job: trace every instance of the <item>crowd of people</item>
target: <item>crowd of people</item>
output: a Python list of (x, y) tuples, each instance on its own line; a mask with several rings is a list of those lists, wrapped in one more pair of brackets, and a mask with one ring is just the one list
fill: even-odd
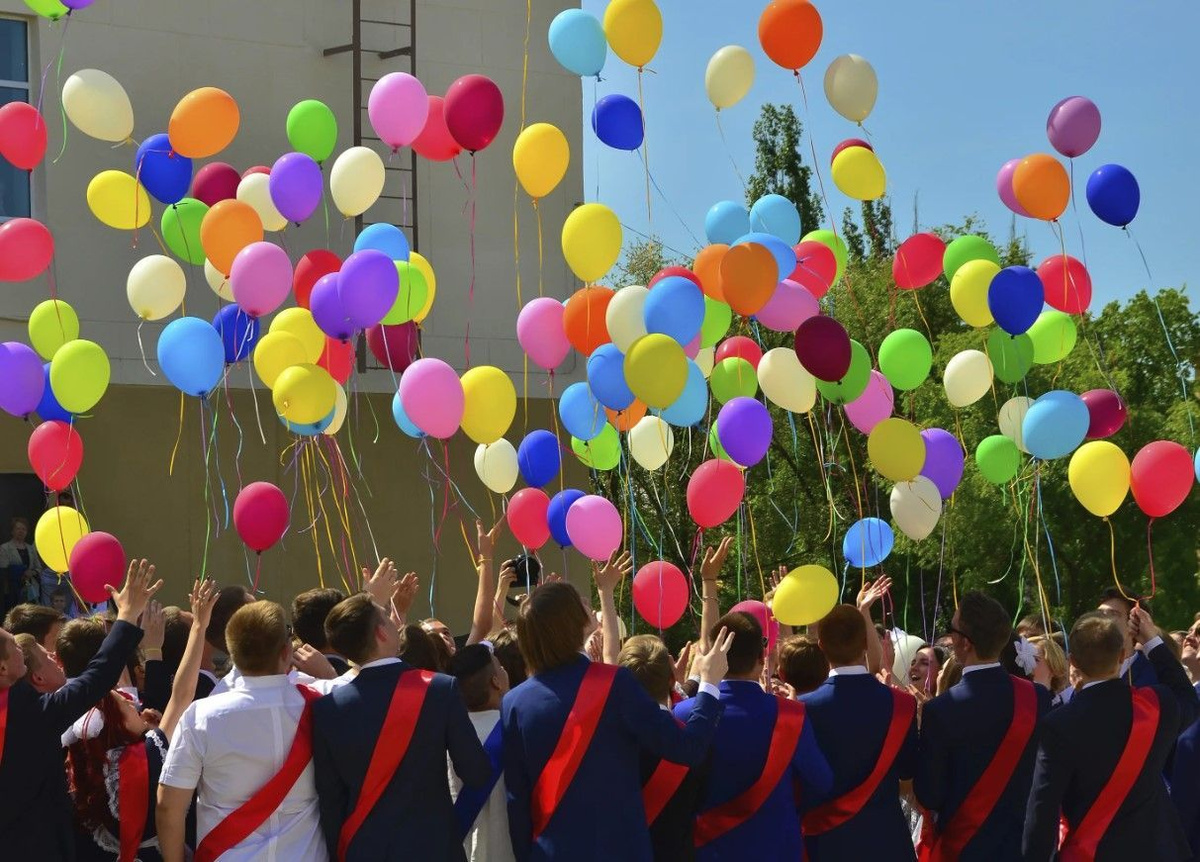
[(1187, 632), (1160, 632), (1146, 602), (1113, 590), (1066, 632), (1047, 632), (1040, 616), (1012, 625), (1010, 612), (982, 592), (961, 594), (943, 637), (921, 645), (906, 669), (896, 659), (897, 638), (872, 617), (891, 582), (882, 577), (801, 633), (782, 627), (775, 639), (753, 614), (720, 611), (718, 590), (729, 541), (705, 553), (699, 568), (702, 611), (697, 639), (673, 656), (659, 636), (623, 636), (614, 596), (632, 567), (626, 554), (593, 568), (596, 603), (553, 574), (509, 605), (520, 562), (493, 562), (498, 530), (479, 528), (477, 591), (470, 632), (461, 644), (442, 621), (408, 619), (419, 582), (386, 559), (363, 575), (363, 592), (309, 589), (284, 607), (243, 587), (196, 580), (186, 608), (160, 606), (154, 566), (135, 560), (106, 613), (71, 620), (52, 607), (22, 602), (8, 611), (0, 642), (0, 858), (16, 860), (475, 860), (1039, 860), (1189, 860), (1200, 848), (1200, 621)]

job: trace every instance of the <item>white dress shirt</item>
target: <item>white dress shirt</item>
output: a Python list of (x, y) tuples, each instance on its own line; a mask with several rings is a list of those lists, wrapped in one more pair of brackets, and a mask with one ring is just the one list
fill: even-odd
[[(281, 674), (261, 677), (242, 677), (234, 689), (196, 701), (187, 708), (175, 732), (160, 776), (160, 784), (189, 790), (198, 788), (197, 813), (197, 836), (199, 840), (258, 791), (280, 770), (291, 746), (305, 701), (289, 677)], [(258, 829), (220, 858), (225, 862), (325, 862), (329, 857), (320, 827), (317, 797), (311, 761), (278, 807)]]
[[(502, 774), (480, 812), (473, 827), (464, 840), (464, 848), (469, 862), (515, 862), (509, 831), (505, 782)], [(470, 713), (469, 717), (481, 743), (485, 742), (501, 718), (499, 710), (486, 710)], [(456, 800), (464, 785), (450, 765), (449, 771), (451, 797)]]
[[(240, 686), (245, 678), (235, 665), (231, 664), (228, 672), (216, 682), (209, 696), (212, 696), (225, 693)], [(317, 681), (314, 677), (298, 671), (293, 668), (287, 675), (292, 684), (311, 685)]]
[(849, 665), (840, 667), (831, 667), (828, 673), (827, 677), (832, 678), (840, 676), (849, 676), (868, 675), (869, 671), (865, 666), (859, 665)]
[(962, 669), (963, 676), (964, 675), (977, 671), (1001, 667), (1000, 661), (995, 661), (991, 662), (965, 666)]

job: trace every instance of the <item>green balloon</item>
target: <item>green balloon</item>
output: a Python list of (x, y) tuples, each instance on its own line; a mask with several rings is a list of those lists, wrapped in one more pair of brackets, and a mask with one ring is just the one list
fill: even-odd
[(289, 142), (294, 150), (310, 156), (314, 161), (321, 163), (330, 157), (336, 145), (338, 129), (335, 116), (329, 107), (319, 100), (310, 99), (299, 102), (289, 112), (286, 123), (286, 131)]
[(757, 393), (758, 384), (755, 369), (747, 360), (739, 357), (728, 357), (715, 365), (709, 379), (711, 391), (721, 405), (735, 397), (741, 396), (752, 397)]
[(952, 281), (954, 275), (962, 265), (972, 260), (983, 259), (989, 260), (999, 266), (1000, 260), (996, 249), (989, 241), (979, 235), (965, 235), (957, 238), (948, 244), (945, 250), (943, 258), (943, 265), (947, 282)]
[(396, 261), (395, 265), (399, 274), (399, 291), (393, 306), (380, 323), (387, 325), (396, 325), (410, 321), (423, 309), (428, 298), (428, 287), (425, 277), (419, 269), (405, 261)]
[(69, 14), (70, 9), (58, 0), (25, 0), (25, 5), (36, 13), (53, 21), (57, 21), (62, 16)]
[(714, 458), (732, 462), (732, 460), (720, 442), (719, 437), (717, 420), (714, 420), (710, 428), (708, 437), (710, 450)]
[(1008, 437), (998, 434), (987, 437), (981, 441), (976, 450), (975, 459), (980, 472), (988, 481), (998, 485), (1006, 483), (1015, 477), (1020, 466), (1021, 456), (1016, 444)]
[(732, 321), (732, 312), (729, 305), (705, 295), (705, 312), (701, 328), (701, 348), (714, 347), (727, 333)]
[(1033, 364), (1052, 364), (1065, 358), (1074, 348), (1077, 338), (1076, 324), (1070, 315), (1058, 310), (1044, 310), (1028, 331), (1033, 347)]
[(858, 398), (865, 390), (870, 380), (871, 358), (865, 347), (859, 342), (851, 340), (851, 363), (845, 375), (839, 382), (816, 381), (817, 389), (827, 401), (837, 404), (845, 404)]
[(834, 284), (843, 276), (848, 260), (848, 251), (845, 243), (833, 230), (821, 229), (808, 232), (801, 238), (801, 242), (812, 241), (818, 242), (829, 247), (834, 254), (836, 262), (836, 270)]
[(1034, 348), (1032, 340), (1027, 334), (1012, 336), (1000, 329), (995, 329), (988, 335), (986, 352), (992, 364), (996, 378), (1007, 384), (1018, 383), (1029, 371), (1033, 366)]
[(603, 429), (598, 436), (589, 441), (584, 441), (574, 437), (570, 438), (572, 449), (581, 462), (586, 466), (599, 471), (606, 471), (615, 468), (620, 460), (620, 445), (618, 431), (610, 424), (606, 423)]
[(879, 369), (892, 386), (901, 391), (909, 391), (917, 388), (928, 378), (932, 365), (932, 349), (926, 337), (916, 329), (902, 328), (889, 333), (880, 345), (879, 356)]
[(174, 205), (166, 208), (163, 213), (160, 224), (164, 242), (173, 253), (182, 260), (193, 265), (202, 265), (206, 259), (200, 238), (201, 225), (209, 210), (207, 205), (197, 199), (185, 198)]

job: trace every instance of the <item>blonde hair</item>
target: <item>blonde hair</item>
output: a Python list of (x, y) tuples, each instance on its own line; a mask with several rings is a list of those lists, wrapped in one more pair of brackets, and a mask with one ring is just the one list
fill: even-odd
[(654, 635), (644, 634), (634, 636), (625, 642), (619, 654), (618, 664), (630, 670), (647, 692), (658, 702), (662, 703), (668, 701), (675, 682), (674, 669), (670, 655), (663, 641)]
[(1045, 635), (1038, 635), (1028, 638), (1030, 644), (1040, 648), (1051, 673), (1051, 687), (1052, 693), (1057, 693), (1065, 688), (1068, 682), (1069, 670), (1067, 658), (1059, 644), (1052, 637)]
[(289, 633), (284, 610), (278, 603), (262, 600), (243, 605), (231, 617), (225, 629), (225, 640), (231, 657), (238, 670), (247, 675), (270, 675), (278, 672), (279, 656), (288, 644)]

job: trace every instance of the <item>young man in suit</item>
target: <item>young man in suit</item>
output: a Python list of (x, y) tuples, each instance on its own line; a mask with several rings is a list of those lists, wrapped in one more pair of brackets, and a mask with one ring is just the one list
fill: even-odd
[(294, 599), (292, 605), (292, 624), (294, 638), (320, 651), (328, 661), (338, 676), (350, 669), (347, 660), (332, 650), (328, 643), (324, 628), (325, 619), (335, 606), (346, 597), (340, 590), (329, 588), (316, 588), (298, 594)]
[(1126, 651), (1125, 632), (1108, 613), (1092, 612), (1078, 619), (1069, 638), (1071, 664), (1080, 675), (1076, 694), (1071, 702), (1047, 715), (1042, 724), (1032, 793), (1029, 799), (1024, 836), (1025, 859), (1050, 859), (1059, 844), (1060, 811), (1068, 829), (1058, 856), (1063, 859), (1123, 860), (1141, 858), (1164, 862), (1189, 859), (1193, 856), (1168, 795), (1162, 772), (1178, 736), (1200, 713), (1200, 698), (1148, 614), (1136, 605), (1130, 613), (1128, 627), (1136, 644), (1140, 644), (1161, 684), (1133, 688), (1118, 674)]
[(1148, 601), (1142, 601), (1139, 597), (1129, 596), (1113, 586), (1104, 591), (1098, 610), (1110, 617), (1124, 634), (1125, 656), (1119, 669), (1119, 676), (1125, 679), (1127, 683), (1135, 687), (1154, 685), (1159, 681), (1154, 665), (1144, 651), (1137, 650), (1129, 619), (1135, 607), (1139, 607), (1148, 614), (1153, 614)]

